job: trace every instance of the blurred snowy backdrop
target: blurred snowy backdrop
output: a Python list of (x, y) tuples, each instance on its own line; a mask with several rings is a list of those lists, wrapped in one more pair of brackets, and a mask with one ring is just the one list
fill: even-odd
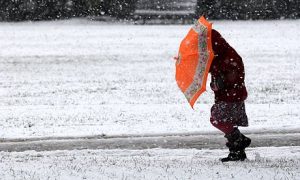
[(128, 20), (140, 23), (144, 23), (152, 19), (159, 19), (158, 23), (189, 23), (194, 18), (204, 14), (210, 19), (230, 19), (234, 20), (241, 19), (295, 19), (300, 17), (299, 8), (300, 4), (300, 0), (164, 0), (160, 1), (154, 0), (0, 0), (0, 21), (7, 21), (40, 20), (46, 20), (63, 19), (75, 17), (88, 17), (93, 19), (108, 20)]

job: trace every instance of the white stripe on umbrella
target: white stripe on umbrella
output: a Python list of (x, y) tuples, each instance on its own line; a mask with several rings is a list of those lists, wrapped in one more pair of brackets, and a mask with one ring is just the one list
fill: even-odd
[(197, 20), (194, 26), (193, 25), (193, 30), (195, 30), (198, 34), (199, 37), (198, 46), (199, 59), (198, 62), (194, 76), (193, 81), (191, 84), (184, 93), (184, 94), (188, 101), (190, 101), (199, 89), (202, 88), (202, 83), (204, 79), (204, 75), (208, 60), (209, 60), (209, 56), (207, 48), (207, 31), (208, 31), (207, 27), (198, 21)]

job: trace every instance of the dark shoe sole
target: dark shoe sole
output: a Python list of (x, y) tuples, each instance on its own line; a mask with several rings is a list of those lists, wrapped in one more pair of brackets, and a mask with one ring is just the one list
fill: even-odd
[(240, 154), (236, 157), (229, 157), (229, 156), (225, 158), (221, 158), (220, 161), (223, 162), (238, 161), (245, 161), (243, 160), (247, 159), (246, 153), (243, 151), (242, 150), (241, 154)]
[(221, 158), (220, 161), (223, 162), (234, 162), (241, 161), (245, 161), (247, 158), (234, 159), (228, 158)]

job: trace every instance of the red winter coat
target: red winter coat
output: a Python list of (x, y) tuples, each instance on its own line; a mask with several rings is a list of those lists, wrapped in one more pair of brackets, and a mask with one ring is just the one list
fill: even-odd
[(244, 101), (247, 97), (247, 92), (244, 81), (245, 75), (243, 62), (241, 57), (237, 53), (225, 40), (217, 31), (213, 29), (212, 32), (212, 43), (213, 49), (215, 56), (212, 63), (210, 68), (210, 72), (212, 77), (212, 83), (216, 82), (216, 81), (220, 82), (218, 90), (214, 89), (215, 97), (216, 102), (222, 101), (229, 102), (237, 102)]

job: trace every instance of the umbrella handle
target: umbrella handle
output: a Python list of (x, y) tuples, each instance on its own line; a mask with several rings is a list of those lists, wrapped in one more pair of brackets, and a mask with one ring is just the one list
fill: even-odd
[(180, 64), (181, 60), (181, 55), (179, 53), (178, 56), (173, 57), (174, 59), (175, 61), (176, 59), (176, 65)]

